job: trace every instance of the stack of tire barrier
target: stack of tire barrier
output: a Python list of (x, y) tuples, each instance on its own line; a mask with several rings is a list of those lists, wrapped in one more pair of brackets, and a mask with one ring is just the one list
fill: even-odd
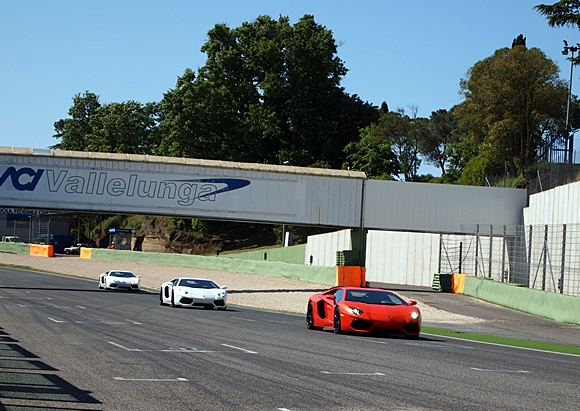
[(453, 274), (446, 274), (436, 273), (433, 278), (432, 289), (443, 292), (453, 292)]
[(336, 252), (336, 266), (360, 266), (360, 252), (357, 250), (344, 250)]

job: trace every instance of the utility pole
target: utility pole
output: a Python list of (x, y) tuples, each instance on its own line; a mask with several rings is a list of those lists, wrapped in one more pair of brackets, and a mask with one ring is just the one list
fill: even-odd
[(570, 106), (571, 102), (572, 83), (573, 75), (574, 57), (574, 53), (580, 50), (580, 42), (575, 45), (569, 46), (566, 40), (564, 40), (564, 48), (562, 52), (563, 55), (568, 55), (569, 51), (571, 54), (571, 58), (569, 59), (571, 63), (570, 73), (569, 88), (568, 98), (567, 102), (566, 123), (566, 138), (568, 153), (568, 159), (564, 158), (564, 162), (573, 163), (573, 136), (570, 136), (569, 129)]

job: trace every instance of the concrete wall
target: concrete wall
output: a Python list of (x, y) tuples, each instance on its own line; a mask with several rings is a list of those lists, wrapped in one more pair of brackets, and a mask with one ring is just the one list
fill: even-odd
[(483, 278), (471, 276), (465, 277), (465, 285), (463, 294), (475, 297), (496, 304), (560, 322), (580, 325), (580, 298), (572, 296), (557, 293), (541, 291), (499, 282)]
[(335, 232), (317, 235), (308, 237), (304, 255), (303, 264), (310, 265), (310, 255), (313, 259), (312, 266), (336, 266), (336, 252), (344, 250), (353, 250), (353, 242), (352, 235), (359, 235), (358, 231), (344, 230)]
[(177, 254), (153, 253), (147, 253), (131, 251), (100, 249), (90, 249), (90, 258), (95, 259), (118, 261), (126, 261), (168, 265), (193, 267), (266, 275), (283, 277), (316, 283), (334, 285), (336, 281), (336, 267), (309, 266), (270, 261), (256, 261), (217, 257)]
[(271, 261), (282, 262), (292, 264), (304, 264), (304, 259), (306, 244), (296, 245), (297, 246), (270, 248), (240, 253), (222, 254), (218, 257), (224, 258), (245, 260), (258, 261)]
[(374, 282), (423, 286), (431, 286), (434, 273), (438, 272), (439, 250), (439, 234), (429, 234), (402, 232), (380, 231), (370, 230), (367, 236), (366, 261), (366, 277), (368, 281)]
[(30, 244), (26, 243), (16, 243), (0, 242), (0, 252), (4, 252), (16, 254), (22, 254), (29, 255), (30, 253)]

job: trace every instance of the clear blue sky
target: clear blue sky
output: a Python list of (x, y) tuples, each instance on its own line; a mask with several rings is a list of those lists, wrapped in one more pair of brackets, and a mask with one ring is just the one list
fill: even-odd
[[(224, 23), (233, 28), (260, 15), (288, 16), (293, 25), (304, 14), (313, 14), (316, 22), (331, 30), (339, 44), (338, 54), (349, 70), (342, 83), (347, 92), (376, 105), (386, 101), (391, 109), (417, 106), (419, 116), (428, 117), (433, 110), (450, 108), (460, 102), (459, 81), (476, 62), (490, 56), (497, 49), (511, 46), (511, 41), (521, 33), (527, 38), (527, 46), (539, 48), (560, 66), (562, 79), (569, 80), (570, 65), (561, 54), (564, 38), (572, 45), (580, 41), (580, 32), (576, 29), (548, 27), (545, 19), (532, 9), (541, 1), (525, 0), (445, 0), (417, 1), (363, 0), (359, 1), (333, 0), (253, 0), (174, 1), (126, 0), (74, 1), (70, 0), (0, 0), (0, 146), (45, 148), (59, 142), (53, 138), (55, 121), (67, 117), (75, 94), (89, 91), (99, 95), (101, 104), (134, 100), (144, 103), (161, 100), (164, 93), (173, 87), (186, 68), (196, 69), (205, 64), (205, 55), (199, 51), (207, 38), (207, 31), (217, 23)], [(580, 86), (580, 67), (573, 78), (573, 94)], [(435, 172), (424, 167), (421, 172)], [(555, 0), (543, 1), (551, 5)]]

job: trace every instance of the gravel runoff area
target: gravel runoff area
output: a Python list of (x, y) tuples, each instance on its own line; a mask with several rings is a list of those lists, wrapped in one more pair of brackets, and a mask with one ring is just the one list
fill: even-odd
[[(209, 278), (221, 286), (226, 285), (228, 292), (228, 304), (294, 313), (305, 314), (308, 299), (312, 294), (329, 288), (329, 285), (313, 283), (281, 277), (178, 266), (86, 259), (75, 256), (56, 256), (52, 258), (6, 253), (0, 253), (0, 264), (27, 268), (47, 272), (56, 273), (97, 280), (100, 274), (108, 270), (115, 269), (131, 271), (140, 276), (142, 288), (157, 292), (163, 282), (179, 277), (188, 277)], [(424, 322), (431, 323), (462, 324), (484, 322), (484, 320), (448, 312), (418, 301)]]

